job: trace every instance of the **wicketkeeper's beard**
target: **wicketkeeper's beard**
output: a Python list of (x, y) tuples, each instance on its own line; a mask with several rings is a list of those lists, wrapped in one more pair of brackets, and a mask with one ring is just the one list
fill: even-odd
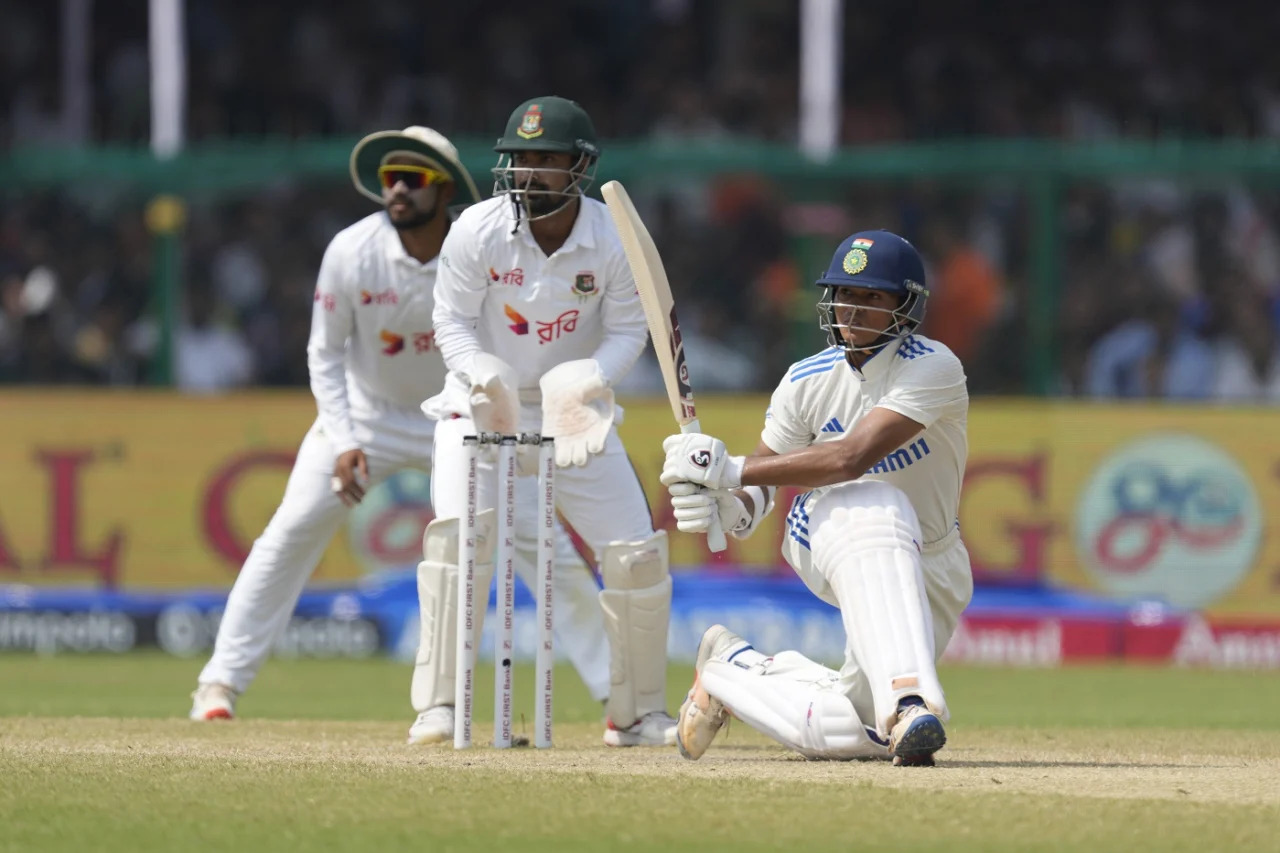
[(400, 218), (391, 213), (389, 204), (387, 208), (388, 218), (395, 229), (399, 231), (412, 230), (425, 225), (434, 220), (438, 212), (440, 205), (438, 198), (429, 209), (418, 208), (411, 200), (405, 200), (410, 210)]

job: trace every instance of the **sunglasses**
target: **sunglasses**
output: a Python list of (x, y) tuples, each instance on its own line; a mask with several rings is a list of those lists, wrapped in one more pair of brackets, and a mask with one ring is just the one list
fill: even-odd
[(425, 167), (410, 165), (384, 165), (378, 169), (378, 177), (383, 188), (390, 189), (402, 181), (409, 190), (417, 190), (433, 183), (446, 183), (450, 181), (449, 176), (439, 171)]

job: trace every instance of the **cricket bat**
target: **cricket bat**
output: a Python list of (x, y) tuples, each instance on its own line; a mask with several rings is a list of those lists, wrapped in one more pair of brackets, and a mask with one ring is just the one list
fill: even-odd
[[(682, 433), (701, 432), (688, 367), (683, 349), (672, 293), (665, 269), (655, 243), (635, 208), (625, 188), (617, 181), (609, 181), (602, 186), (601, 191), (617, 229), (640, 297), (652, 342), (674, 417)], [(712, 519), (712, 526), (707, 533), (708, 546), (714, 552), (724, 551), (727, 544), (717, 513)]]

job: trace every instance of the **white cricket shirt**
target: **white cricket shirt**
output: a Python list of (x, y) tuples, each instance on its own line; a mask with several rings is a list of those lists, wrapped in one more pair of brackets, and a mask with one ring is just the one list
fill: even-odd
[(563, 362), (594, 357), (610, 385), (627, 373), (645, 346), (647, 327), (626, 257), (605, 204), (583, 197), (575, 224), (565, 244), (548, 257), (535, 242), (525, 221), (515, 231), (510, 200), (500, 196), (469, 207), (462, 213), (445, 240), (435, 292), (434, 324), (438, 343), (449, 370), (444, 392), (423, 406), (431, 417), (469, 416), (470, 367), (475, 353), (484, 352), (497, 356), (515, 368), (522, 402), (528, 405), (540, 402), (539, 380), (546, 371)]
[(821, 442), (841, 440), (872, 408), (884, 407), (922, 424), (926, 428), (913, 440), (876, 463), (858, 480), (884, 481), (904, 491), (916, 510), (926, 544), (942, 539), (956, 527), (962, 479), (967, 457), (967, 420), (968, 398), (965, 375), (959, 359), (942, 343), (915, 334), (890, 345), (866, 362), (860, 371), (849, 365), (842, 349), (833, 346), (792, 366), (775, 391), (765, 418), (762, 441), (779, 455)]
[[(308, 357), (311, 387), (317, 403), (322, 428), (338, 454), (360, 446), (353, 437), (352, 420), (375, 423), (381, 417), (404, 419), (405, 410), (416, 410), (424, 399), (439, 392), (445, 377), (444, 361), (436, 345), (432, 322), (433, 292), (437, 274), (437, 258), (422, 264), (408, 254), (384, 211), (379, 211), (340, 231), (329, 244), (321, 264), (314, 299)], [(430, 424), (424, 419), (424, 433)]]

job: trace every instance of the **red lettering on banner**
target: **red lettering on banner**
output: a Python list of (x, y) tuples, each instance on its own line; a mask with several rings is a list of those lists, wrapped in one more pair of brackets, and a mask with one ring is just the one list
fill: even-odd
[(58, 453), (39, 451), (36, 455), (37, 460), (47, 468), (50, 481), (51, 500), (50, 541), (47, 555), (41, 561), (41, 570), (49, 572), (74, 571), (91, 571), (96, 573), (106, 588), (115, 588), (119, 575), (119, 556), (125, 538), (119, 527), (110, 532), (104, 545), (95, 553), (90, 553), (80, 539), (80, 519), (81, 501), (79, 472), (82, 467), (92, 461), (95, 455), (91, 450)]
[(6, 540), (2, 526), (0, 526), (0, 571), (4, 571), (15, 573), (20, 572), (20, 566), (12, 549)]
[(231, 492), (246, 473), (257, 467), (274, 467), (291, 469), (296, 458), (293, 453), (278, 451), (255, 451), (236, 456), (215, 474), (205, 491), (201, 514), (204, 535), (212, 549), (238, 571), (248, 555), (252, 541), (242, 541), (231, 528), (229, 509)]
[[(975, 580), (990, 583), (1028, 582), (1038, 580), (1047, 572), (1049, 543), (1056, 529), (1052, 522), (1028, 523), (1011, 519), (1003, 521), (1003, 529), (1014, 546), (1015, 556), (1006, 564), (997, 564), (976, 549), (972, 538), (965, 536)], [(1047, 457), (1042, 453), (1021, 459), (1013, 458), (981, 459), (968, 465), (964, 481), (962, 503), (972, 496), (976, 483), (988, 478), (1008, 478), (1022, 484), (1029, 499), (1028, 506), (1034, 510), (1044, 510), (1047, 497)], [(962, 507), (962, 534), (965, 513)]]

